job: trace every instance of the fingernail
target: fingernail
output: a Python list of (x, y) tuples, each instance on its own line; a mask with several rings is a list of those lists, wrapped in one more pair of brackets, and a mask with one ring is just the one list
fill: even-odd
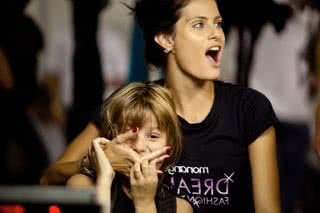
[(169, 156), (165, 156), (164, 159), (165, 160), (169, 159), (171, 157)]
[(166, 152), (170, 152), (172, 149), (173, 148), (169, 146), (168, 148), (167, 146)]
[(162, 176), (163, 174), (164, 173), (160, 170), (157, 171), (157, 172), (159, 176)]
[(139, 130), (137, 129), (139, 128), (135, 127), (131, 129), (133, 133), (135, 133)]

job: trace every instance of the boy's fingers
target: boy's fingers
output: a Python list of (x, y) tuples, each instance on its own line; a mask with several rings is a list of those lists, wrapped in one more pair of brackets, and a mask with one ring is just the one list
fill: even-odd
[(167, 154), (162, 156), (161, 156), (152, 160), (150, 163), (151, 164), (155, 164), (155, 165), (159, 163), (164, 161), (165, 160), (169, 159), (171, 157)]
[(156, 160), (154, 160), (150, 162), (149, 165), (149, 174), (153, 174), (151, 175), (157, 174), (156, 163), (157, 163)]
[(168, 155), (167, 154), (171, 149), (171, 147), (167, 146), (162, 148), (161, 148), (149, 154), (148, 154), (141, 159), (146, 159), (150, 161), (151, 161), (162, 156)]
[(163, 171), (159, 170), (156, 171), (158, 175), (163, 175)]
[(103, 151), (100, 145), (100, 141), (99, 141), (95, 139), (93, 142), (94, 151), (98, 154), (100, 155), (104, 152)]
[(134, 167), (135, 166), (131, 167), (130, 172), (130, 184), (132, 185), (136, 183), (136, 181), (134, 175)]
[(96, 145), (103, 148), (103, 147), (110, 141), (105, 138), (101, 137), (98, 138), (96, 138), (92, 141), (92, 145), (90, 146), (89, 147), (88, 153), (89, 155), (93, 155), (94, 157), (94, 153), (96, 149), (96, 147), (94, 147), (95, 150), (92, 149), (92, 146), (96, 146)]
[(142, 160), (141, 165), (142, 175), (147, 176), (149, 175), (149, 164), (148, 160)]
[(93, 141), (94, 150), (96, 155), (97, 160), (99, 164), (104, 164), (99, 166), (109, 166), (109, 164), (110, 164), (105, 155), (101, 147), (100, 146), (99, 142), (95, 141)]
[(141, 167), (141, 163), (140, 162), (136, 162), (133, 167), (133, 174), (135, 179), (138, 180), (142, 179)]

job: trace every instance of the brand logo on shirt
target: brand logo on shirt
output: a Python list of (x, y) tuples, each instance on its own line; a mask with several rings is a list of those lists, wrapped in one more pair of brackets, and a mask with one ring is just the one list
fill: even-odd
[(209, 174), (209, 168), (207, 167), (198, 167), (182, 166), (172, 166), (174, 167), (170, 167), (167, 171), (170, 175), (172, 175), (176, 173), (185, 174)]
[[(213, 177), (209, 175), (209, 167), (192, 167), (180, 166), (176, 166), (169, 169), (168, 172), (173, 177), (170, 177), (170, 184), (169, 188), (174, 189), (176, 193), (183, 197), (188, 199), (195, 207), (208, 206), (218, 206), (220, 207), (225, 206), (229, 206), (231, 201), (230, 192), (230, 187), (234, 182), (234, 178), (235, 172), (229, 173), (223, 173), (223, 176), (217, 177)], [(176, 173), (186, 174), (184, 173), (193, 174), (207, 174), (205, 179), (204, 177), (200, 178), (195, 176), (174, 176), (175, 172)]]

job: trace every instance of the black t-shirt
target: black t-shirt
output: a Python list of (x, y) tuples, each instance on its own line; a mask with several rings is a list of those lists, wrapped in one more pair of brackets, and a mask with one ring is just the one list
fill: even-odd
[(184, 146), (181, 158), (177, 165), (168, 170), (165, 181), (168, 188), (179, 195), (188, 199), (195, 207), (198, 212), (228, 212), (242, 212), (247, 213), (254, 212), (253, 197), (251, 175), (248, 152), (248, 146), (261, 134), (268, 128), (275, 124), (277, 120), (271, 104), (265, 96), (254, 90), (227, 83), (215, 81), (215, 100), (210, 112), (207, 116), (201, 123), (191, 124), (180, 117), (180, 120), (184, 138)]
[(213, 212), (217, 213), (242, 212), (247, 213), (254, 212), (251, 172), (248, 151), (248, 146), (267, 129), (275, 124), (277, 120), (271, 104), (265, 96), (255, 90), (219, 81), (215, 81), (215, 99), (211, 110), (207, 116), (201, 123), (193, 124), (189, 123), (181, 117), (179, 117), (184, 139), (184, 145), (182, 155), (177, 165), (169, 169), (165, 177), (164, 184), (167, 189), (190, 201), (198, 212)]

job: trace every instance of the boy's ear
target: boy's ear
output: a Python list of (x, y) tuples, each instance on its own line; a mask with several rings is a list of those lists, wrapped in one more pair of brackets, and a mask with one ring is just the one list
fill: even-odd
[(170, 34), (160, 33), (156, 35), (155, 35), (154, 39), (156, 43), (162, 47), (163, 49), (168, 50), (172, 50), (173, 48), (174, 43), (173, 38)]

